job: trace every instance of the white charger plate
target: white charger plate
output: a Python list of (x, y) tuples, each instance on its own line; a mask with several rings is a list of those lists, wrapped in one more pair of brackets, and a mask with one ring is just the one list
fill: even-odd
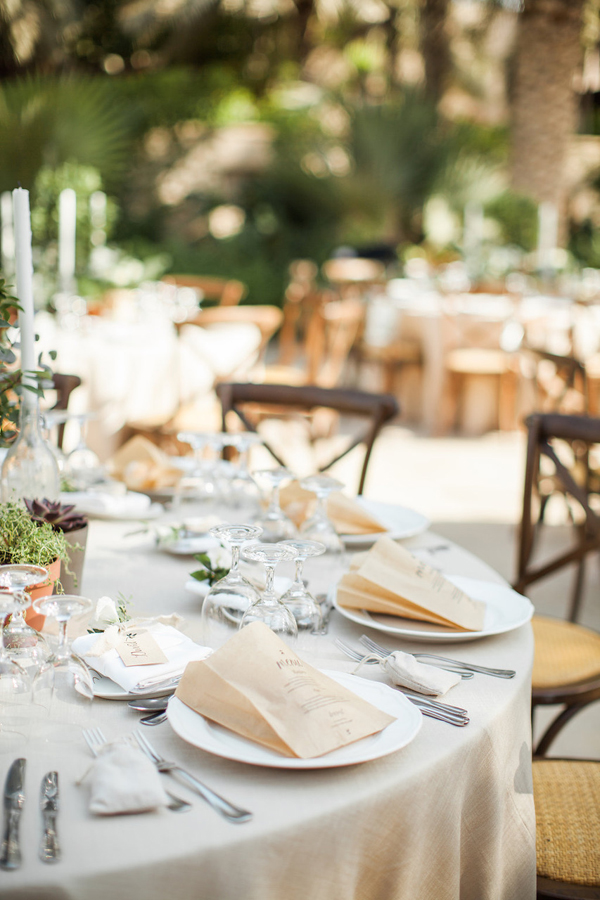
[(92, 678), (93, 682), (94, 696), (102, 699), (113, 700), (127, 700), (158, 697), (171, 693), (174, 689), (173, 687), (160, 690), (150, 690), (140, 693), (136, 692), (135, 694), (128, 692), (115, 682), (91, 669)]
[(365, 610), (345, 608), (338, 603), (336, 589), (333, 590), (333, 602), (336, 609), (346, 618), (363, 626), (418, 642), (437, 643), (457, 643), (478, 640), (482, 638), (515, 630), (530, 621), (534, 610), (533, 606), (528, 599), (505, 585), (462, 576), (446, 575), (447, 579), (474, 599), (484, 602), (486, 606), (483, 630), (474, 632), (456, 632), (442, 626), (395, 616), (373, 613)]
[(400, 506), (367, 499), (362, 497), (357, 497), (356, 501), (388, 531), (365, 534), (341, 534), (340, 536), (346, 546), (351, 547), (372, 545), (377, 539), (385, 534), (393, 540), (405, 539), (420, 534), (428, 529), (430, 522), (425, 516), (414, 510)]
[(168, 708), (168, 721), (178, 736), (194, 746), (220, 757), (254, 765), (287, 769), (317, 769), (347, 766), (374, 760), (390, 754), (409, 744), (416, 736), (422, 724), (422, 714), (402, 693), (380, 682), (372, 681), (344, 673), (324, 670), (326, 675), (380, 709), (397, 718), (381, 732), (319, 757), (308, 759), (285, 757), (276, 752), (244, 738), (196, 713), (175, 697), (170, 702)]

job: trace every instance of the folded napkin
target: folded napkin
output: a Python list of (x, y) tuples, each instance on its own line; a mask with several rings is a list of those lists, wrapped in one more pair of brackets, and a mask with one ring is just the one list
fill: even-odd
[[(212, 651), (195, 643), (189, 638), (173, 627), (157, 622), (146, 624), (134, 624), (128, 622), (118, 626), (111, 626), (101, 634), (90, 634), (80, 637), (73, 641), (73, 651), (82, 657), (91, 668), (115, 682), (126, 691), (140, 690), (157, 682), (182, 674), (188, 662), (205, 659)], [(128, 629), (145, 630), (150, 633), (169, 662), (152, 665), (138, 665), (126, 666), (120, 657), (116, 648), (117, 642)]]
[(400, 545), (383, 535), (367, 553), (359, 554), (352, 559), (350, 572), (344, 575), (338, 584), (337, 600), (343, 606), (443, 625), (461, 631), (480, 631), (484, 626), (485, 604), (470, 597), (450, 582), (438, 571), (422, 560), (416, 558)]
[(159, 773), (155, 766), (141, 750), (125, 743), (111, 743), (104, 746), (90, 768), (78, 782), (78, 784), (88, 781), (90, 785), (89, 811), (97, 815), (110, 815), (145, 812), (168, 805), (169, 799), (162, 786)]
[(175, 695), (191, 709), (245, 737), (286, 756), (309, 758), (320, 756), (382, 730), (394, 721), (393, 717), (371, 705), (303, 661), (263, 623), (254, 622), (237, 633), (224, 645), (203, 662), (192, 663), (187, 667)]
[[(389, 530), (367, 512), (358, 501), (348, 497), (340, 492), (332, 492), (327, 499), (327, 514), (339, 534), (368, 534), (385, 532)], [(280, 494), (280, 505), (288, 517), (292, 519), (298, 527), (314, 512), (316, 501), (314, 493), (304, 490), (296, 480), (281, 489)]]
[(374, 656), (365, 658), (356, 669), (356, 674), (366, 662), (377, 659), (381, 668), (394, 684), (429, 696), (441, 696), (461, 681), (461, 676), (435, 666), (418, 662), (412, 655), (401, 651), (395, 651), (383, 659)]
[(121, 447), (108, 462), (108, 469), (114, 477), (124, 482), (130, 490), (139, 491), (148, 491), (175, 486), (182, 477), (182, 470), (171, 463), (168, 456), (158, 447), (146, 438), (138, 434), (132, 438)]
[(144, 494), (129, 492), (123, 495), (114, 495), (107, 492), (97, 491), (88, 491), (84, 492), (70, 492), (61, 494), (61, 501), (75, 504), (76, 511), (91, 516), (98, 515), (118, 518), (123, 516), (132, 517), (138, 516), (142, 517), (150, 512), (151, 504), (150, 498)]

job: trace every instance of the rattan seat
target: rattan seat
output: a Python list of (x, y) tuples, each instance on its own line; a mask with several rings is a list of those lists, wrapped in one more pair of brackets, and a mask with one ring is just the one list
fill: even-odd
[(538, 877), (575, 885), (600, 886), (600, 763), (591, 761), (542, 759), (533, 761), (533, 776), (537, 834), (536, 838), (537, 866)]
[(572, 684), (600, 676), (600, 634), (571, 622), (540, 616), (534, 616), (532, 623), (535, 641), (535, 652), (532, 683), (534, 689), (553, 688), (563, 685)]

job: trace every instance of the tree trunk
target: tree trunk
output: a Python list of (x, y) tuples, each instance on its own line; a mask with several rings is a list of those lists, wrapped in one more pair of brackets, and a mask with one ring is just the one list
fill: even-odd
[(564, 216), (566, 203), (564, 171), (569, 142), (577, 124), (577, 96), (573, 89), (573, 79), (582, 58), (581, 37), (583, 0), (525, 0), (524, 11), (519, 15), (512, 104), (512, 138), (511, 179), (513, 189), (529, 196), (537, 202), (549, 202), (557, 205), (563, 226), (560, 230), (564, 240)]
[(421, 7), (419, 28), (420, 32), (420, 47), (423, 58), (425, 71), (425, 87), (427, 95), (435, 102), (439, 101), (447, 85), (451, 69), (451, 56), (446, 22), (449, 4), (449, 0), (422, 0)]

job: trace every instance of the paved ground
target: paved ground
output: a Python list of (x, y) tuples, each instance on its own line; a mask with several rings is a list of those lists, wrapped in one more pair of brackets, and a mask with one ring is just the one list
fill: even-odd
[[(405, 428), (391, 427), (382, 434), (375, 448), (370, 466), (365, 496), (418, 509), (430, 518), (434, 530), (468, 549), (487, 562), (510, 581), (515, 572), (516, 525), (519, 521), (522, 498), (525, 439), (521, 433), (495, 433), (477, 438), (427, 438)], [(552, 755), (600, 758), (600, 701), (577, 716), (557, 739), (552, 749)], [(546, 580), (531, 589), (530, 596), (538, 612), (558, 616), (565, 614), (571, 583), (571, 573), (565, 572)], [(598, 600), (598, 557), (589, 562), (581, 623), (600, 630), (600, 604)], [(569, 538), (562, 501), (558, 498), (550, 508), (544, 540), (548, 548), (565, 546)], [(360, 457), (358, 452), (338, 464), (336, 474), (349, 485), (357, 485)], [(536, 714), (536, 726), (546, 720), (555, 708), (548, 708)]]

